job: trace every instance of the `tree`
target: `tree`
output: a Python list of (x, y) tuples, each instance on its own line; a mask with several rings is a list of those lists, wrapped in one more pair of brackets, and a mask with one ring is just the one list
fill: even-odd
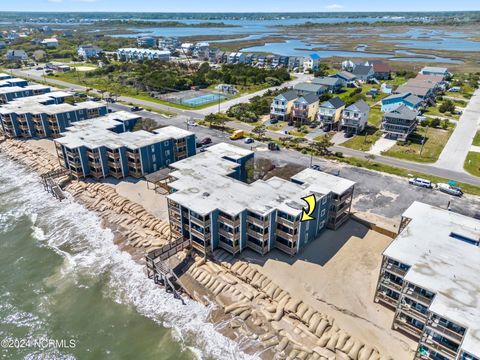
[(328, 155), (331, 153), (330, 152), (329, 148), (335, 144), (331, 141), (331, 136), (327, 135), (325, 135), (319, 140), (313, 142), (311, 146), (312, 146), (313, 150), (319, 155)]
[(265, 125), (258, 125), (260, 126), (256, 126), (252, 131), (254, 133), (261, 139), (263, 139), (266, 133), (266, 129)]
[(209, 125), (209, 127), (224, 127), (226, 121), (225, 116), (226, 115), (220, 114), (215, 114), (213, 113), (206, 116), (205, 115), (205, 120)]
[(439, 108), (440, 113), (451, 112), (449, 113), (454, 113), (455, 111), (455, 105), (453, 101), (449, 99), (446, 99), (439, 107)]

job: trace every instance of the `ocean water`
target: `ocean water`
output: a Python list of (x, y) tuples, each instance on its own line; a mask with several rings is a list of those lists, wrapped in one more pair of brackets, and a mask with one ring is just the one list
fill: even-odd
[(216, 359), (252, 359), (257, 357), (244, 355), (238, 345), (220, 334), (214, 325), (207, 321), (211, 309), (190, 300), (184, 305), (156, 286), (143, 274), (143, 267), (132, 260), (129, 254), (120, 251), (112, 242), (113, 236), (111, 232), (100, 227), (100, 218), (80, 205), (68, 199), (61, 204), (43, 190), (38, 177), (28, 172), (21, 166), (0, 156), (0, 339), (2, 343), (0, 350), (2, 359), (155, 359), (163, 360)]

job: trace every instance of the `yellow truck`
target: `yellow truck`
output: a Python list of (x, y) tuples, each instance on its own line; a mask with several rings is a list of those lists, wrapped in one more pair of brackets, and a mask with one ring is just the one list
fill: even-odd
[(236, 130), (230, 137), (231, 140), (235, 140), (240, 139), (244, 137), (244, 131), (242, 130)]

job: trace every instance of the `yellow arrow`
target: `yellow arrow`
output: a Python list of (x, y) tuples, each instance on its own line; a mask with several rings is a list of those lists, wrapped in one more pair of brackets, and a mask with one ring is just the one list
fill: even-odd
[(315, 210), (316, 205), (317, 203), (316, 198), (314, 194), (301, 198), (307, 203), (308, 207), (307, 211), (304, 209), (302, 214), (301, 221), (301, 222), (308, 221), (316, 219), (315, 218), (311, 216)]

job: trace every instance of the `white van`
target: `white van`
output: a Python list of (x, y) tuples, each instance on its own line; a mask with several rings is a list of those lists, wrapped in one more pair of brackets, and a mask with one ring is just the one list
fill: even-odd
[(432, 182), (429, 180), (424, 179), (420, 178), (410, 178), (409, 180), (409, 184), (430, 189), (433, 188)]

